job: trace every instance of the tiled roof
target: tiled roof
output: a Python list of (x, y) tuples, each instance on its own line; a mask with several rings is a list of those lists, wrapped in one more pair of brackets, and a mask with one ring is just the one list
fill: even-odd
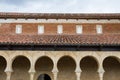
[(23, 18), (28, 19), (28, 18), (33, 19), (120, 19), (120, 13), (96, 13), (98, 14), (94, 13), (88, 13), (90, 14), (86, 13), (75, 13), (77, 14), (73, 13), (72, 14), (68, 13), (12, 13), (0, 12), (0, 18), (17, 18), (15, 19), (19, 18)]
[(30, 44), (39, 45), (120, 45), (120, 34), (102, 34), (100, 35), (0, 35), (0, 44), (12, 44), (10, 45), (14, 44), (13, 45), (17, 44), (26, 45)]

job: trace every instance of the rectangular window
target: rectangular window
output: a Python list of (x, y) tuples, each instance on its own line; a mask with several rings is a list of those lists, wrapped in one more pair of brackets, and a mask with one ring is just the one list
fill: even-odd
[(63, 32), (63, 26), (62, 25), (58, 25), (57, 28), (57, 32), (58, 34), (62, 34)]
[(44, 32), (44, 26), (43, 25), (39, 25), (38, 28), (38, 34), (43, 34)]
[(102, 34), (102, 25), (96, 25), (96, 30), (98, 34)]
[(76, 25), (76, 33), (78, 34), (82, 34), (82, 29), (83, 29), (82, 25)]
[(22, 32), (22, 25), (16, 25), (16, 34), (21, 34)]

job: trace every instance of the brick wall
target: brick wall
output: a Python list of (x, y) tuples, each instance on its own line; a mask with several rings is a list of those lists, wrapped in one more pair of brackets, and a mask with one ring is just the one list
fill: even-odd
[[(5, 23), (7, 24), (3, 23), (5, 24), (1, 24), (0, 29), (0, 34), (15, 34), (15, 28), (17, 24), (23, 25), (22, 26), (22, 34), (37, 34), (38, 30), (38, 25), (44, 25), (45, 33), (43, 34), (57, 34), (57, 25), (63, 25), (63, 34), (76, 34), (76, 25), (82, 25), (83, 27), (83, 34), (96, 34), (96, 25), (99, 25), (97, 24), (82, 24), (68, 23), (69, 24), (65, 23), (60, 23), (62, 24), (58, 23), (39, 23), (41, 24), (35, 23), (10, 23), (12, 24)], [(120, 24), (116, 23), (111, 23), (107, 24), (98, 24), (103, 26), (103, 32), (104, 34), (113, 33), (120, 33)]]

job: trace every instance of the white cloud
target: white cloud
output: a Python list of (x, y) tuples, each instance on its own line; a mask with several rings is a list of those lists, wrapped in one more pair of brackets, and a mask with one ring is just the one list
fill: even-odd
[(1, 0), (0, 5), (0, 11), (3, 12), (30, 12), (45, 13), (120, 13), (120, 4), (119, 6), (120, 0)]

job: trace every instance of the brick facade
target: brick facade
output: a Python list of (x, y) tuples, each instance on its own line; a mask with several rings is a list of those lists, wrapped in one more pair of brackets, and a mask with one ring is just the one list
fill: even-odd
[(97, 34), (96, 31), (96, 25), (100, 24), (101, 25), (102, 25), (103, 30), (103, 34), (107, 34), (112, 33), (117, 34), (115, 33), (120, 33), (120, 26), (119, 28), (120, 24), (118, 23), (108, 23), (104, 24), (106, 23), (102, 24), (101, 23), (95, 24), (89, 24), (91, 23), (86, 24), (82, 24), (68, 23), (60, 23), (62, 24), (58, 23), (39, 23), (41, 24), (37, 23), (4, 23), (2, 24), (1, 25), (0, 30), (0, 34), (16, 34), (15, 31), (16, 25), (20, 24), (21, 26), (22, 24), (22, 34), (30, 34), (28, 35), (34, 34), (38, 34), (38, 25), (44, 25), (44, 30), (45, 30), (44, 34), (57, 34), (57, 25), (63, 25), (63, 34), (76, 34), (76, 25), (82, 25), (83, 27), (83, 34)]

